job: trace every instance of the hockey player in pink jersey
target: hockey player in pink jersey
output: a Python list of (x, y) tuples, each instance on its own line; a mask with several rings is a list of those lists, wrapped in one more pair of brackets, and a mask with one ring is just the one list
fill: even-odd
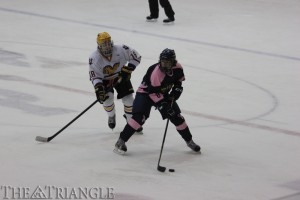
[(170, 49), (164, 49), (160, 55), (159, 62), (149, 67), (137, 91), (133, 105), (133, 116), (127, 123), (120, 135), (120, 136), (115, 146), (114, 153), (123, 154), (127, 151), (126, 143), (129, 139), (145, 122), (149, 116), (152, 106), (156, 107), (160, 112), (163, 119), (169, 118), (171, 122), (176, 126), (176, 129), (189, 147), (196, 152), (200, 152), (200, 146), (195, 143), (192, 138), (192, 135), (186, 123), (184, 118), (181, 114), (181, 111), (176, 101), (180, 97), (183, 90), (182, 83), (185, 79), (185, 78), (181, 64), (177, 62), (176, 58), (175, 51)]

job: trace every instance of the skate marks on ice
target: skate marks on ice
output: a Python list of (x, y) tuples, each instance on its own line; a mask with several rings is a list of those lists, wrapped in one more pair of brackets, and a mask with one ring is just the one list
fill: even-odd
[(23, 54), (11, 51), (4, 50), (0, 48), (0, 63), (6, 64), (14, 66), (28, 67), (30, 66), (29, 63), (26, 62), (26, 56)]
[[(248, 122), (249, 121), (257, 119), (261, 119), (262, 120), (265, 116), (269, 115), (275, 111), (279, 105), (279, 101), (275, 94), (263, 87), (253, 82), (248, 81), (238, 77), (232, 76), (232, 75), (219, 72), (203, 68), (196, 67), (194, 66), (188, 65), (186, 66), (195, 70), (199, 70), (204, 71), (208, 73), (211, 73), (218, 77), (224, 77), (231, 81), (236, 81), (240, 83), (235, 85), (245, 84), (244, 88), (248, 87), (253, 89), (253, 93), (257, 91), (262, 94), (269, 99), (269, 109), (266, 105), (264, 111), (258, 110), (258, 114), (251, 116), (246, 119), (232, 119), (228, 117), (224, 117), (213, 115), (186, 110), (182, 110), (183, 113), (191, 116), (200, 117), (213, 120), (213, 121), (217, 121), (221, 122), (209, 126), (216, 126), (230, 124), (236, 124), (242, 126), (273, 132), (281, 133), (294, 136), (300, 136), (300, 132), (283, 129), (277, 128), (272, 126), (262, 125), (254, 123)], [(255, 97), (254, 101), (259, 101)], [(233, 111), (234, 107), (229, 108)], [(246, 91), (249, 92), (249, 90)]]
[[(37, 61), (37, 65), (42, 68), (55, 69), (65, 68), (69, 67), (80, 66), (84, 66), (87, 64), (84, 62), (80, 62), (71, 60), (67, 60), (57, 59), (47, 57), (39, 56), (34, 56), (34, 59)], [(26, 55), (22, 53), (11, 51), (0, 48), (0, 63), (18, 67), (30, 67), (32, 63), (31, 64)], [(0, 41), (0, 42), (4, 43), (22, 45), (33, 46), (42, 45), (43, 44), (27, 43), (13, 42), (7, 41)], [(66, 47), (50, 45), (46, 45), (46, 47), (51, 48), (64, 49), (68, 48), (69, 49), (74, 49), (71, 47)]]
[(207, 119), (211, 119), (216, 121), (220, 121), (224, 122), (228, 124), (235, 124), (248, 127), (253, 128), (270, 131), (270, 132), (274, 132), (281, 133), (289, 135), (296, 136), (300, 137), (300, 132), (292, 131), (284, 129), (277, 128), (269, 126), (252, 123), (245, 121), (234, 120), (232, 119), (221, 117), (205, 114), (198, 113), (187, 111), (182, 112), (193, 116), (195, 116), (202, 117)]
[[(255, 97), (254, 93), (261, 93), (269, 102), (269, 109), (266, 105), (264, 108), (265, 111), (258, 111), (259, 113), (246, 119), (239, 121), (248, 121), (261, 118), (266, 116), (272, 113), (277, 109), (279, 102), (278, 98), (272, 92), (265, 88), (253, 82), (234, 76), (230, 74), (223, 73), (216, 71), (204, 68), (201, 68), (189, 65), (185, 66), (194, 69), (192, 70), (203, 71), (216, 77), (216, 78), (213, 79), (219, 78), (224, 79), (224, 82), (229, 83), (234, 83), (231, 85), (235, 85), (240, 87), (241, 88), (239, 93), (233, 95), (240, 96), (246, 96), (251, 92)], [(256, 100), (254, 101), (258, 101), (257, 98), (252, 98), (251, 101)], [(188, 115), (192, 112), (187, 112)], [(219, 88), (212, 88), (216, 90)], [(234, 107), (230, 107), (231, 110)], [(211, 117), (207, 118), (211, 120)], [(246, 90), (245, 89), (245, 88), (250, 88)], [(217, 125), (221, 125), (223, 124), (219, 124)], [(230, 95), (230, 93), (227, 94)], [(238, 89), (240, 88), (235, 88)]]
[[(30, 67), (30, 64), (28, 60), (27, 62), (27, 56), (24, 54), (16, 52), (5, 50), (0, 48), (0, 63), (18, 67)], [(35, 59), (36, 59), (38, 64), (41, 68), (56, 69), (71, 67), (78, 66), (84, 66), (87, 64), (83, 62), (71, 61), (56, 59), (45, 57), (40, 56), (36, 56)]]
[(60, 90), (65, 91), (78, 93), (87, 95), (91, 96), (95, 95), (91, 92), (89, 92), (82, 90), (66, 87), (58, 85), (51, 84), (45, 83), (39, 81), (35, 81), (24, 78), (20, 76), (17, 76), (5, 74), (0, 74), (0, 80), (14, 81), (26, 83), (33, 85), (36, 85)]
[(300, 192), (293, 194), (278, 198), (274, 199), (271, 200), (299, 200), (300, 198)]
[(296, 193), (288, 195), (273, 199), (271, 200), (299, 200), (300, 198), (300, 180), (296, 180), (296, 181), (289, 182), (285, 184), (281, 185), (292, 190), (298, 191)]
[(300, 57), (296, 57), (288, 55), (281, 54), (277, 54), (272, 52), (268, 52), (252, 49), (245, 48), (217, 43), (213, 43), (205, 41), (202, 41), (185, 38), (181, 38), (173, 36), (167, 35), (169, 36), (164, 36), (164, 35), (146, 32), (138, 30), (132, 30), (121, 27), (105, 25), (104, 24), (92, 23), (84, 21), (64, 18), (60, 17), (42, 14), (13, 9), (8, 8), (0, 7), (0, 11), (14, 13), (22, 15), (33, 16), (35, 17), (49, 19), (58, 21), (62, 22), (66, 22), (74, 24), (78, 24), (86, 26), (97, 27), (121, 31), (125, 32), (130, 33), (134, 32), (136, 34), (158, 38), (177, 41), (182, 42), (193, 44), (196, 44), (202, 46), (207, 46), (216, 48), (220, 49), (224, 49), (233, 51), (242, 52), (259, 55), (290, 60), (299, 61), (300, 61)]
[(37, 60), (41, 63), (41, 67), (43, 68), (56, 69), (72, 67), (77, 66), (85, 66), (86, 64), (87, 63), (72, 61), (68, 61), (55, 59), (51, 58), (43, 57), (37, 57)]
[(16, 91), (3, 89), (0, 89), (0, 105), (2, 106), (20, 110), (24, 112), (36, 115), (43, 116), (47, 116), (63, 114), (68, 113), (75, 112), (75, 110), (68, 109), (56, 107), (49, 107), (37, 105), (33, 104), (39, 100), (39, 98), (33, 95)]

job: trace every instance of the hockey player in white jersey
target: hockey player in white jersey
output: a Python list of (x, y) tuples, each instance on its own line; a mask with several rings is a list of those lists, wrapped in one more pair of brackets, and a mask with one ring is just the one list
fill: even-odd
[(130, 47), (125, 45), (114, 45), (110, 35), (106, 32), (102, 32), (97, 35), (97, 43), (98, 45), (97, 50), (92, 53), (89, 59), (89, 71), (90, 79), (95, 89), (96, 96), (98, 100), (103, 106), (108, 115), (108, 125), (111, 129), (115, 128), (116, 124), (116, 111), (114, 101), (114, 89), (117, 93), (117, 99), (121, 99), (124, 106), (125, 117), (128, 121), (132, 116), (133, 94), (134, 91), (132, 85), (131, 80), (131, 74), (139, 64), (141, 60), (141, 56), (137, 51)]

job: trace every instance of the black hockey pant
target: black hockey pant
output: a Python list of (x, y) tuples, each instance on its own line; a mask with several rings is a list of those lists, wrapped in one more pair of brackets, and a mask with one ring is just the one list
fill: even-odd
[[(152, 101), (147, 94), (136, 93), (135, 99), (133, 105), (133, 114), (132, 118), (126, 125), (120, 135), (120, 138), (126, 142), (128, 141), (130, 137), (134, 134), (139, 127), (143, 125), (150, 115), (151, 109), (154, 105)], [(174, 102), (172, 107), (174, 110), (176, 114), (172, 117), (170, 119), (171, 123), (175, 125), (178, 132), (182, 137), (185, 141), (190, 141), (192, 138), (192, 136), (183, 116), (181, 115), (181, 111), (177, 103), (178, 102)]]

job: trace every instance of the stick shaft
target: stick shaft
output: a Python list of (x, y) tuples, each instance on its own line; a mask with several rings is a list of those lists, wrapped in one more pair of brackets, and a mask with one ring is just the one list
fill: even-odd
[[(161, 158), (164, 145), (167, 132), (168, 128), (169, 120), (170, 122), (169, 116), (166, 123), (166, 125), (164, 135), (162, 143), (161, 148), (160, 154), (157, 167), (158, 170), (160, 171), (162, 171), (158, 169), (160, 169), (164, 168), (163, 172), (166, 168), (161, 166), (160, 167), (160, 162)], [(174, 101), (173, 99), (171, 102), (171, 108), (172, 108)]]
[(159, 166), (161, 158), (164, 145), (167, 131), (169, 122), (169, 118), (168, 117), (167, 121), (164, 134), (163, 141), (162, 142), (160, 154), (158, 162), (158, 169), (160, 165)]
[(51, 141), (54, 138), (69, 126), (74, 122), (87, 111), (92, 107), (99, 101), (97, 100), (96, 100), (84, 110), (79, 114), (72, 120), (57, 132), (53, 135), (52, 136), (47, 138), (47, 142)]

